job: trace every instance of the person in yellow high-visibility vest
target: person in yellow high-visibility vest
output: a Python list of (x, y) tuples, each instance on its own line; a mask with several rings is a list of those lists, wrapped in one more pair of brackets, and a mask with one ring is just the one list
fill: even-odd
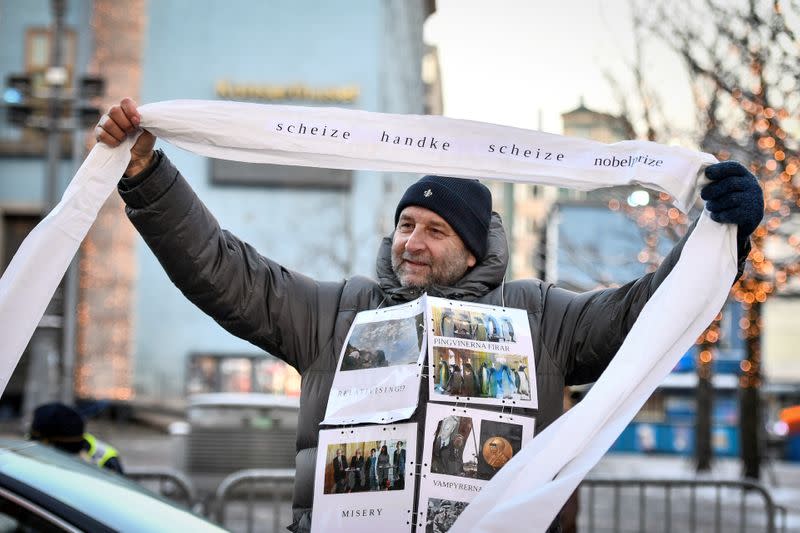
[(78, 455), (84, 460), (100, 467), (124, 474), (118, 451), (111, 445), (98, 439), (93, 435), (85, 431), (85, 422), (82, 416), (73, 408), (59, 402), (54, 402), (41, 405), (35, 409), (29, 432), (29, 438), (54, 447), (69, 454)]

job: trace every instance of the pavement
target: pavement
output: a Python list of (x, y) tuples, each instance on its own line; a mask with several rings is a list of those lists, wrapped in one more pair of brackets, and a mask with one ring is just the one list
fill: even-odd
[[(646, 531), (690, 531), (688, 527), (680, 524), (680, 520), (687, 518), (692, 506), (686, 491), (672, 494), (667, 505), (665, 493), (662, 489), (648, 489), (643, 496), (635, 488), (623, 489), (619, 494), (621, 501), (616, 509), (612, 490), (605, 497), (598, 488), (591, 497), (585, 487), (581, 493), (581, 511), (578, 531), (589, 531), (592, 524), (595, 532), (613, 532), (638, 531), (644, 522)], [(182, 469), (183, 436), (170, 434), (165, 430), (166, 424), (148, 424), (92, 419), (87, 429), (98, 437), (113, 444), (119, 450), (125, 468)], [(739, 480), (740, 465), (737, 459), (720, 458), (715, 461), (711, 472), (699, 475), (695, 473), (691, 458), (678, 456), (629, 454), (609, 454), (602, 459), (590, 474), (589, 478)], [(697, 531), (715, 531), (707, 522), (718, 512), (724, 516), (722, 531), (764, 531), (762, 523), (763, 505), (753, 494), (745, 494), (725, 489), (718, 494), (698, 492), (695, 512), (707, 520), (698, 522)], [(800, 463), (772, 462), (765, 465), (763, 483), (776, 504), (786, 508), (785, 533), (800, 533)], [(16, 424), (0, 424), (0, 437), (20, 437), (22, 433)], [(264, 514), (256, 530), (272, 531), (259, 528), (273, 522)], [(286, 524), (288, 507), (284, 505), (281, 511), (281, 522)], [(612, 522), (615, 512), (625, 518), (620, 522)], [(232, 531), (240, 530), (240, 525), (225, 523)], [(589, 510), (592, 505), (595, 509), (593, 518)], [(744, 515), (739, 508), (744, 501)], [(718, 511), (716, 499), (721, 498)], [(670, 513), (675, 519), (667, 518)]]

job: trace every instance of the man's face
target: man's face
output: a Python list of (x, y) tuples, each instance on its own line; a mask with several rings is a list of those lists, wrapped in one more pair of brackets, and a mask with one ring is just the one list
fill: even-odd
[(418, 206), (408, 206), (401, 212), (392, 242), (392, 269), (403, 287), (427, 288), (433, 285), (451, 286), (463, 277), (467, 270), (476, 264), (476, 258), (467, 249), (461, 239), (444, 219), (432, 211)]

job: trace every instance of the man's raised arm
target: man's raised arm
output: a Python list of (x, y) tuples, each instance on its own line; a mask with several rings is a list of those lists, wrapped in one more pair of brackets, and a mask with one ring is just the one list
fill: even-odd
[[(120, 194), (127, 205), (126, 212), (173, 282), (186, 297), (230, 332), (280, 357), (302, 372), (316, 357), (321, 341), (330, 337), (335, 313), (320, 312), (320, 308), (335, 309), (341, 288), (341, 283), (321, 283), (289, 270), (262, 256), (253, 248), (219, 226), (218, 222), (163, 153), (154, 151), (155, 136), (144, 130), (131, 151), (131, 163), (119, 185)], [(98, 140), (114, 146), (138, 130), (140, 120), (135, 102), (126, 98), (102, 119), (95, 132)]]
[[(615, 355), (645, 304), (670, 272), (679, 258), (685, 242), (694, 226), (672, 249), (657, 270), (618, 288), (598, 290), (579, 294), (552, 287), (546, 289), (542, 333), (545, 347), (562, 368), (568, 385), (581, 384), (596, 381)], [(762, 220), (764, 207), (763, 194), (755, 177), (740, 164), (735, 162), (724, 162), (707, 167), (706, 174), (710, 181), (700, 193), (713, 220), (738, 225), (737, 236), (739, 271), (740, 276), (750, 249), (749, 236)]]

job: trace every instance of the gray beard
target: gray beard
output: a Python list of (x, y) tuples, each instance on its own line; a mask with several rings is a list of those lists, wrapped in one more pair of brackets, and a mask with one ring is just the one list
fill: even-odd
[(436, 272), (432, 272), (428, 278), (426, 283), (422, 285), (405, 283), (400, 271), (403, 258), (392, 255), (392, 269), (401, 286), (411, 288), (426, 290), (434, 286), (440, 286), (449, 287), (453, 286), (462, 279), (468, 269), (467, 264), (468, 252), (466, 250), (461, 257), (447, 263), (443, 271)]

